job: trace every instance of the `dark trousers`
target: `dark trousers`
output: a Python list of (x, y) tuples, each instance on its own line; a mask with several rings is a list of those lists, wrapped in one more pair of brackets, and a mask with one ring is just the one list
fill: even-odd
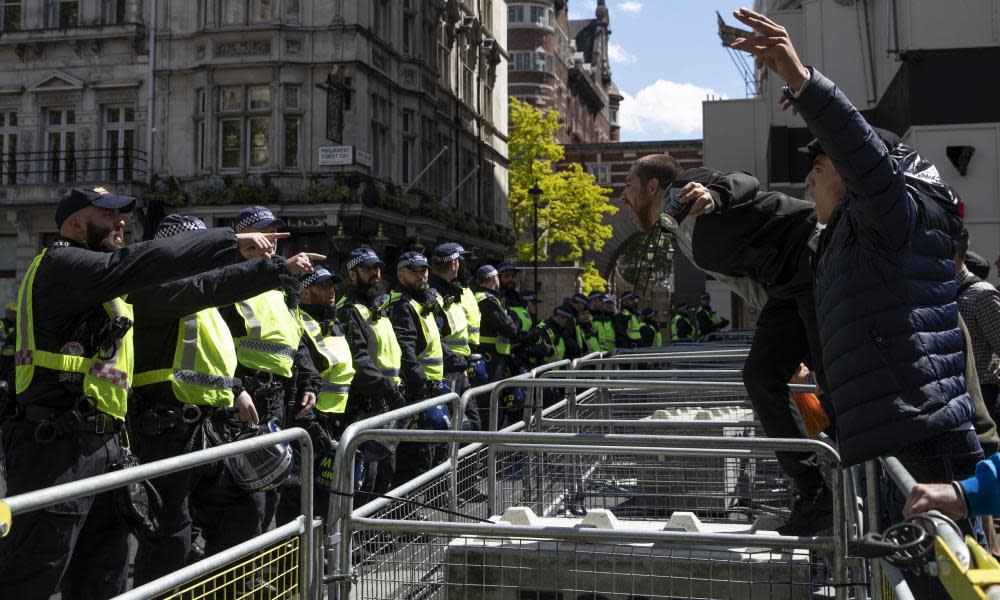
[[(128, 530), (114, 507), (111, 492), (95, 496), (79, 498), (44, 509), (13, 517), (11, 534), (0, 542), (0, 598), (24, 600), (36, 599), (45, 600), (61, 590), (62, 597), (89, 600), (115, 596), (125, 591), (128, 560)], [(8, 495), (15, 495), (106, 473), (119, 458), (120, 450), (118, 439), (114, 435), (74, 432), (42, 445), (34, 440), (34, 425), (20, 418), (4, 423), (2, 436), (7, 466)]]
[[(775, 438), (802, 438), (804, 429), (788, 388), (788, 382), (803, 362), (809, 364), (811, 360), (807, 327), (801, 316), (799, 303), (791, 299), (772, 299), (763, 307), (743, 372), (743, 380), (755, 412), (767, 436)], [(794, 480), (799, 490), (808, 493), (824, 485), (820, 470), (810, 463), (811, 453), (777, 452), (776, 456), (784, 473)]]
[[(478, 406), (481, 429), (488, 432), (491, 428), (490, 411), (499, 411), (497, 419), (497, 429), (502, 428), (504, 423), (507, 419), (503, 397), (512, 391), (509, 389), (501, 393), (498, 406), (489, 406), (490, 394), (481, 396), (483, 402)], [(508, 377), (508, 360), (507, 356), (496, 354), (495, 351), (486, 350), (484, 354), (486, 361), (489, 382), (497, 382)]]
[[(152, 480), (162, 499), (164, 508), (157, 514), (160, 528), (156, 535), (138, 535), (138, 549), (135, 560), (135, 586), (141, 585), (174, 571), (188, 564), (192, 540), (192, 525), (196, 522), (205, 541), (205, 555), (215, 554), (261, 534), (261, 517), (253, 493), (238, 488), (232, 480), (222, 461), (178, 472)], [(131, 435), (135, 452), (143, 464), (184, 454), (195, 429), (190, 425), (180, 425), (159, 435), (147, 436), (135, 431)]]

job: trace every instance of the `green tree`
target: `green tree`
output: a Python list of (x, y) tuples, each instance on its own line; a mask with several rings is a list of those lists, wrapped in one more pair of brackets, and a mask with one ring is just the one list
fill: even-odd
[[(539, 261), (553, 260), (558, 263), (572, 263), (581, 260), (585, 251), (600, 251), (612, 234), (612, 227), (603, 222), (604, 216), (616, 213), (618, 209), (607, 201), (611, 190), (597, 185), (594, 176), (575, 163), (557, 172), (553, 166), (564, 158), (563, 148), (556, 142), (555, 133), (560, 127), (557, 112), (550, 110), (544, 113), (514, 98), (510, 98), (509, 179), (509, 213), (513, 229), (517, 235), (516, 253), (518, 261), (527, 262), (533, 259), (534, 203), (528, 192), (536, 183), (542, 191), (538, 206), (539, 239), (538, 250)], [(560, 256), (550, 256), (549, 252), (554, 246), (559, 248)], [(598, 282), (592, 276), (587, 278), (596, 289)], [(594, 276), (601, 278), (592, 267)]]

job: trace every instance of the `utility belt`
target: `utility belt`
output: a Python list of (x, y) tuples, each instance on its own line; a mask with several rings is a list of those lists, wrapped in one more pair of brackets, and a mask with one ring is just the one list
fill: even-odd
[(66, 435), (77, 432), (86, 432), (101, 435), (114, 435), (124, 430), (124, 423), (107, 414), (96, 409), (96, 399), (84, 396), (76, 400), (71, 408), (58, 408), (36, 405), (19, 406), (14, 418), (22, 418), (27, 422), (35, 425), (34, 438), (37, 443), (46, 444)]
[(230, 417), (235, 410), (234, 408), (216, 407), (181, 403), (177, 402), (161, 402), (141, 410), (134, 419), (130, 418), (130, 427), (134, 428), (141, 434), (145, 436), (157, 436), (181, 426), (195, 427), (207, 419), (217, 415), (221, 417)]
[(272, 417), (276, 417), (284, 425), (284, 408), (286, 383), (285, 379), (265, 370), (242, 370), (241, 377), (244, 388), (251, 397), (262, 419)]

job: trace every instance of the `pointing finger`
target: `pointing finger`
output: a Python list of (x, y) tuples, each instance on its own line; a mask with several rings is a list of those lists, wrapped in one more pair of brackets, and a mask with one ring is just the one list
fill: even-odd
[(303, 253), (310, 261), (315, 262), (326, 260), (327, 256), (325, 255), (314, 253)]
[(263, 234), (272, 240), (282, 239), (290, 237), (290, 232), (277, 232), (271, 233)]

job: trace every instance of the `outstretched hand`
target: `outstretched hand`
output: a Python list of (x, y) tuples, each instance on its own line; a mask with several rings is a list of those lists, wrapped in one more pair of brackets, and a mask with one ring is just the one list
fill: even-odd
[(742, 8), (733, 13), (735, 18), (755, 31), (759, 35), (749, 38), (738, 38), (732, 45), (733, 49), (744, 50), (754, 55), (757, 69), (765, 66), (773, 71), (787, 83), (793, 90), (798, 91), (809, 76), (809, 72), (801, 62), (797, 55), (785, 28), (763, 15), (747, 8)]
[(302, 275), (314, 272), (314, 265), (326, 259), (325, 255), (313, 253), (303, 252), (295, 255), (287, 259), (285, 263), (286, 270), (293, 275)]
[(249, 260), (257, 257), (261, 257), (268, 260), (273, 256), (276, 249), (277, 240), (289, 237), (290, 234), (286, 232), (280, 233), (252, 233), (247, 232), (236, 234), (238, 245), (238, 249), (245, 259)]

